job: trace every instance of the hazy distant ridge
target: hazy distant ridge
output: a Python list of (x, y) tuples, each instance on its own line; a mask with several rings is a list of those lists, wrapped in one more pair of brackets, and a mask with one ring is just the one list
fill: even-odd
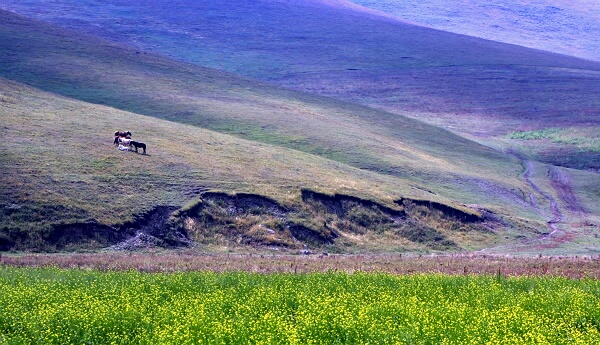
[(402, 19), (437, 29), (554, 52), (593, 60), (600, 61), (600, 2), (580, 0), (540, 0), (535, 2), (519, 0), (502, 0), (490, 2), (473, 0), (454, 1), (442, 0), (350, 0), (354, 3), (386, 13)]

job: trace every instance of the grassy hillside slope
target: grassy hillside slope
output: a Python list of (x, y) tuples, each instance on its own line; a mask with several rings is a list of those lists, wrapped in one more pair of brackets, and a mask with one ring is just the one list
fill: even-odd
[[(327, 246), (327, 250), (342, 251), (368, 250), (373, 251), (477, 248), (497, 243), (504, 232), (500, 223), (490, 223), (499, 233), (492, 232), (481, 225), (463, 226), (458, 219), (432, 213), (416, 204), (395, 202), (399, 197), (421, 199), (428, 196), (412, 181), (375, 173), (299, 151), (250, 141), (188, 125), (125, 112), (112, 108), (64, 98), (0, 79), (0, 125), (2, 129), (1, 155), (0, 250), (12, 248), (46, 250), (106, 246), (134, 236), (160, 236), (161, 243), (177, 245), (177, 234), (184, 236), (179, 244), (195, 243), (219, 249), (250, 245), (283, 247), (288, 249)], [(112, 143), (113, 128), (135, 128), (134, 137), (148, 144), (147, 155), (119, 151)], [(338, 211), (328, 214), (327, 207), (351, 207), (346, 218)], [(477, 217), (478, 211), (456, 204), (454, 212), (467, 212)], [(172, 223), (170, 228), (154, 229), (162, 222)], [(327, 196), (337, 194), (352, 196), (334, 199)], [(378, 219), (385, 221), (386, 230), (378, 226)], [(210, 190), (238, 194), (237, 198)], [(396, 220), (392, 224), (386, 214), (391, 214)], [(195, 226), (200, 221), (206, 226)]]
[[(505, 148), (523, 148), (522, 153), (553, 163), (576, 168), (600, 168), (600, 149), (599, 145), (583, 146), (578, 142), (596, 142), (600, 131), (600, 104), (596, 96), (600, 91), (600, 63), (416, 26), (344, 5), (344, 1), (254, 1), (238, 0), (234, 2), (188, 1), (173, 3), (160, 0), (128, 1), (113, 0), (100, 7), (93, 1), (62, 0), (40, 7), (36, 3), (26, 2), (9, 6), (24, 13), (182, 60), (280, 84), (287, 87), (360, 103), (427, 121), (473, 139)], [(513, 140), (506, 144), (506, 136), (516, 131), (544, 130), (556, 128), (572, 132), (582, 128), (592, 128), (591, 134), (581, 131), (574, 141), (556, 143)], [(567, 154), (574, 159), (556, 159)]]
[[(44, 232), (67, 231), (56, 224), (90, 224), (100, 236), (105, 227), (135, 221), (136, 216), (163, 206), (169, 212), (182, 207), (191, 223), (181, 225), (203, 242), (196, 221), (218, 218), (232, 198), (218, 195), (196, 215), (197, 198), (204, 190), (213, 189), (267, 196), (284, 205), (307, 201), (314, 215), (339, 203), (340, 198), (325, 196), (337, 194), (356, 196), (408, 212), (414, 220), (420, 214), (428, 226), (396, 230), (403, 235), (393, 248), (436, 248), (440, 249), (479, 248), (492, 245), (505, 236), (505, 240), (547, 232), (545, 221), (553, 219), (545, 210), (551, 205), (554, 186), (538, 187), (522, 177), (522, 162), (433, 126), (395, 115), (325, 98), (292, 92), (219, 72), (136, 51), (87, 36), (82, 36), (5, 12), (0, 12), (1, 76), (97, 105), (62, 98), (3, 80), (0, 108), (2, 123), (3, 218), (2, 235), (11, 237), (28, 227), (39, 234), (26, 240), (31, 247), (45, 240)], [(349, 246), (385, 249), (391, 238), (371, 236), (345, 221), (350, 217), (360, 224), (391, 224), (380, 212), (367, 212), (362, 208), (343, 209), (343, 204), (369, 204), (343, 197), (341, 207), (318, 223), (320, 234), (342, 233), (345, 224), (354, 231), (344, 238)], [(514, 226), (510, 232), (461, 231), (458, 223), (431, 216), (432, 210), (445, 210), (444, 203), (469, 214), (467, 205), (497, 213)], [(111, 147), (113, 131), (131, 129), (135, 138), (149, 143), (149, 156), (122, 153)], [(597, 200), (593, 191), (590, 198), (581, 201), (586, 209), (585, 216), (570, 212), (561, 221), (570, 222), (597, 213), (591, 205)], [(303, 188), (326, 193), (318, 198), (302, 192)], [(595, 180), (582, 177), (576, 191)], [(417, 200), (432, 200), (427, 212)], [(268, 232), (253, 222), (254, 234)], [(202, 127), (237, 136), (225, 136)], [(296, 237), (306, 235), (306, 231), (297, 230)], [(416, 200), (396, 203), (402, 197)], [(272, 227), (281, 226), (271, 217)]]
[(233, 134), (244, 138), (287, 147), (333, 159), (359, 168), (426, 183), (432, 195), (439, 194), (474, 203), (493, 189), (496, 195), (490, 201), (499, 205), (521, 199), (522, 191), (514, 192), (514, 188), (527, 191), (527, 186), (518, 179), (521, 169), (517, 160), (438, 128), (399, 116), (329, 99), (296, 93), (271, 87), (223, 73), (144, 54), (86, 36), (78, 36), (4, 12), (0, 34), (6, 54), (0, 66), (0, 76), (22, 82), (70, 97), (90, 102), (104, 104), (129, 111)]

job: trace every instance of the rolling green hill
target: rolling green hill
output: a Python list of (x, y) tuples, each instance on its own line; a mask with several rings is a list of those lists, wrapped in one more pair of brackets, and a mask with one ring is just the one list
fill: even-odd
[[(1, 88), (0, 109), (2, 132), (2, 217), (0, 244), (1, 248), (40, 249), (76, 248), (82, 242), (91, 247), (110, 245), (140, 233), (150, 234), (164, 245), (199, 244), (223, 248), (249, 245), (290, 249), (327, 247), (338, 251), (441, 250), (477, 249), (514, 241), (518, 237), (533, 238), (548, 232), (546, 220), (560, 221), (560, 231), (569, 230), (572, 223), (597, 217), (595, 175), (578, 176), (575, 182), (565, 182), (573, 195), (586, 190), (579, 209), (567, 212), (553, 180), (527, 170), (522, 161), (433, 126), (401, 116), (327, 98), (290, 91), (221, 72), (182, 63), (0, 11)], [(148, 155), (120, 152), (112, 146), (112, 132), (127, 129), (134, 133), (134, 139), (148, 143)], [(560, 219), (547, 211), (556, 203), (562, 212)], [(560, 169), (569, 178), (575, 176)]]
[(224, 132), (248, 139), (287, 147), (323, 156), (360, 168), (394, 176), (421, 179), (441, 185), (458, 180), (475, 185), (477, 178), (493, 179), (498, 185), (515, 183), (521, 169), (517, 160), (508, 158), (494, 150), (461, 138), (447, 131), (406, 118), (326, 98), (300, 94), (272, 87), (224, 73), (145, 54), (87, 36), (77, 36), (73, 33), (4, 13), (1, 36), (6, 44), (1, 48), (7, 53), (0, 68), (0, 73), (3, 77), (87, 102), (107, 105), (124, 110)]
[[(140, 232), (157, 237), (162, 245), (188, 245), (195, 241), (214, 248), (236, 246), (236, 239), (219, 239), (221, 227), (235, 225), (243, 244), (268, 245), (290, 249), (328, 245), (329, 250), (392, 250), (441, 249), (471, 248), (499, 240), (482, 225), (503, 228), (499, 222), (486, 222), (481, 213), (457, 204), (445, 211), (451, 216), (431, 216), (431, 221), (446, 223), (449, 229), (433, 228), (427, 215), (421, 215), (422, 222), (406, 214), (410, 207), (417, 209), (419, 204), (397, 203), (399, 197), (422, 199), (428, 195), (414, 181), (376, 173), (296, 150), (246, 140), (189, 125), (121, 111), (116, 109), (60, 97), (2, 79), (0, 96), (2, 136), (0, 164), (2, 171), (2, 214), (0, 247), (44, 250), (90, 248), (114, 244)], [(148, 144), (147, 155), (120, 151), (111, 143), (114, 128), (128, 128), (134, 130), (134, 138)], [(450, 229), (461, 226), (460, 217), (473, 217), (482, 224), (466, 227), (483, 243), (473, 243), (473, 239), (457, 237), (462, 233)], [(379, 218), (391, 225), (392, 218), (406, 227), (373, 234)], [(205, 227), (199, 229), (192, 224), (205, 220), (208, 213), (218, 229), (209, 237)], [(427, 231), (435, 231), (437, 238), (419, 239), (413, 232), (428, 224)], [(244, 220), (238, 224), (227, 217), (229, 210), (222, 210), (224, 203), (235, 209), (235, 218)], [(359, 221), (360, 229), (343, 217), (351, 212)], [(345, 213), (324, 210), (334, 204), (349, 211)], [(323, 229), (318, 219), (328, 223), (335, 236)], [(267, 229), (279, 232), (270, 239)], [(400, 236), (401, 231), (413, 231)], [(418, 212), (430, 213), (426, 208)]]
[[(7, 1), (5, 6), (19, 12), (77, 30), (202, 66), (206, 66), (273, 83), (289, 88), (353, 102), (425, 121), (476, 141), (506, 150), (518, 151), (529, 158), (576, 169), (600, 169), (600, 118), (598, 97), (600, 81), (600, 62), (426, 28), (375, 13), (346, 1), (307, 0), (291, 1), (270, 0), (260, 1), (237, 0), (227, 2), (142, 0), (134, 2), (119, 0), (106, 1), (99, 7), (95, 1), (61, 0), (41, 5), (35, 1)], [(492, 20), (497, 16), (507, 16), (509, 36), (513, 39), (529, 22), (525, 19), (542, 20), (552, 16), (551, 33), (569, 44), (579, 44), (582, 30), (594, 37), (594, 6), (576, 2), (558, 2), (555, 7), (544, 6), (544, 1), (532, 5), (506, 1), (501, 4), (484, 4), (461, 9), (454, 17), (484, 15)], [(559, 140), (506, 140), (515, 132), (542, 131), (556, 128), (571, 134)], [(524, 39), (527, 46), (535, 39), (538, 47), (557, 42), (537, 32)], [(421, 14), (430, 16), (452, 9), (452, 5), (430, 3), (434, 8)], [(574, 19), (559, 7), (586, 12), (580, 19)], [(488, 20), (474, 20), (485, 27)]]

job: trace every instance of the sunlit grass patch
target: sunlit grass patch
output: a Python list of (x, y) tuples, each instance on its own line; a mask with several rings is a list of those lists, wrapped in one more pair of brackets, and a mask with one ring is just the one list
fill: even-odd
[(514, 139), (525, 140), (548, 139), (552, 138), (555, 134), (559, 133), (560, 129), (556, 128), (551, 128), (547, 129), (544, 129), (532, 131), (519, 131), (509, 134), (509, 138)]
[(594, 126), (583, 128), (549, 128), (531, 131), (520, 131), (514, 132), (508, 135), (509, 139), (528, 140), (532, 140), (549, 139), (552, 143), (563, 144), (573, 146), (579, 149), (594, 152), (600, 152), (600, 128)]

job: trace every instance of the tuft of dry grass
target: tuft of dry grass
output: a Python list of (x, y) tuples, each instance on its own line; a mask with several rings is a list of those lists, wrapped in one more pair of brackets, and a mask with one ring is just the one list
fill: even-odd
[(588, 278), (600, 279), (600, 256), (524, 256), (473, 254), (433, 255), (390, 254), (384, 255), (342, 255), (330, 254), (308, 255), (289, 255), (250, 253), (246, 254), (206, 254), (188, 250), (176, 252), (79, 254), (61, 255), (57, 254), (4, 255), (0, 257), (0, 265), (19, 267), (51, 267), (89, 269), (105, 271), (124, 271), (132, 269), (145, 272), (174, 272), (197, 271), (225, 272), (286, 273), (301, 273), (337, 271), (346, 272), (381, 272), (399, 274), (439, 273), (453, 275), (520, 276), (551, 276), (578, 279)]

